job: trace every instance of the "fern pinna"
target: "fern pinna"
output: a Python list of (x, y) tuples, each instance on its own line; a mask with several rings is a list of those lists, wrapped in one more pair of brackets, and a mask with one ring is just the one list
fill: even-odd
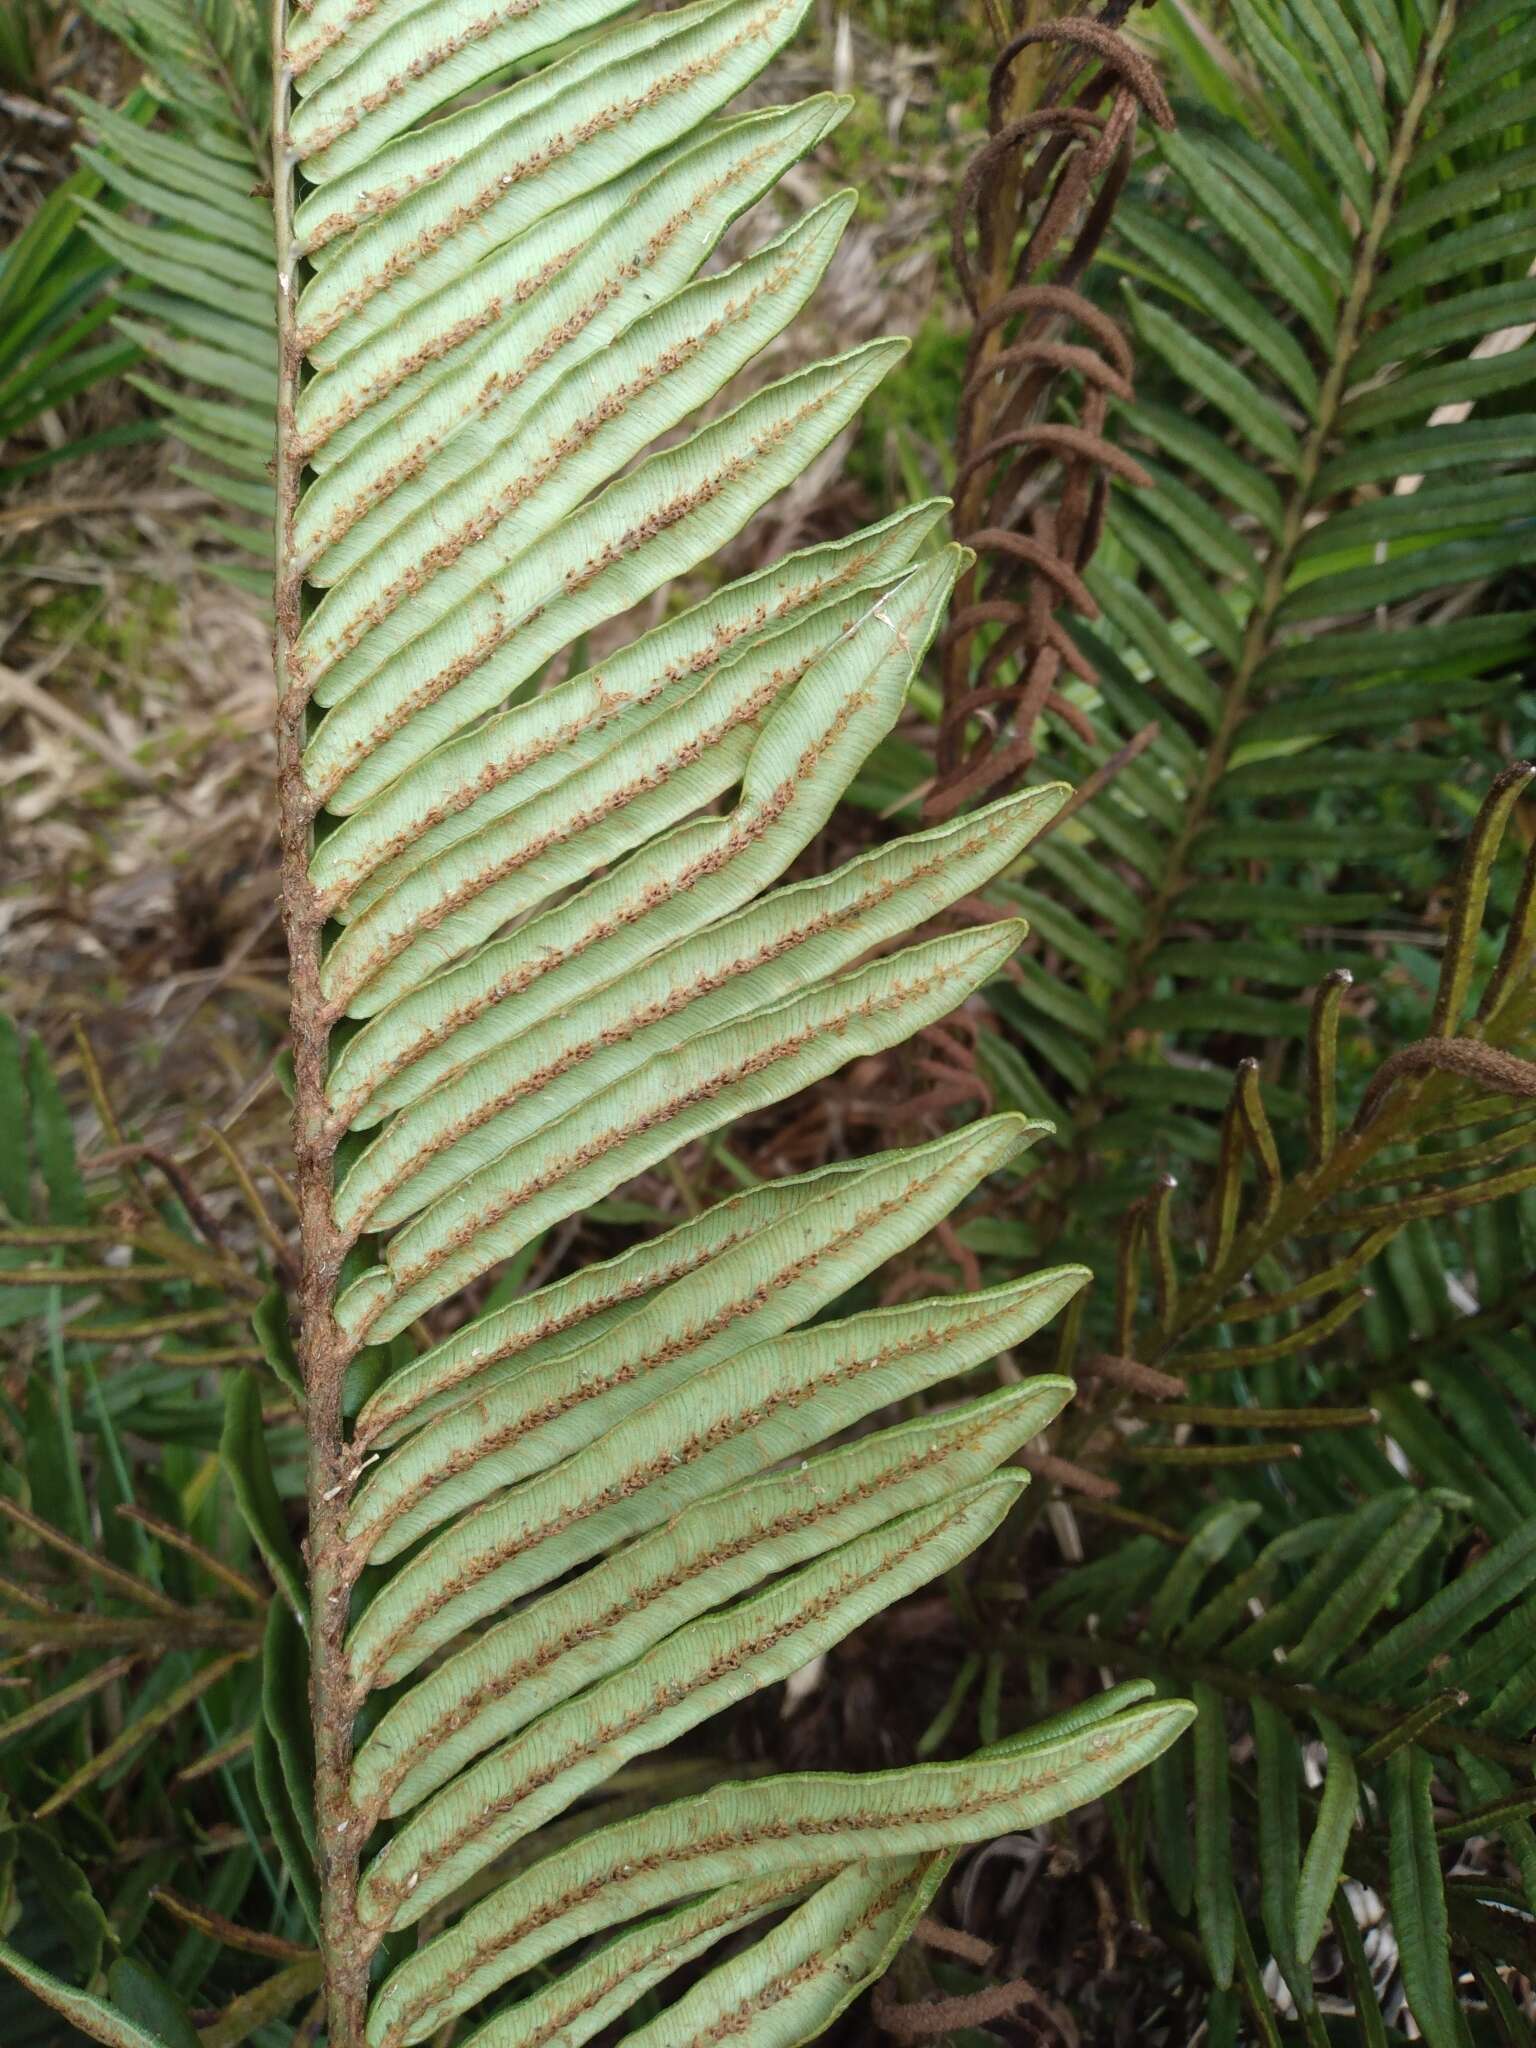
[[(1063, 1812), (1161, 1751), (1189, 1711), (1121, 1692), (959, 1765), (721, 1784), (596, 1828), (571, 1811), (631, 1762), (813, 1657), (882, 1605), (949, 1568), (996, 1526), (1023, 1481), (1008, 1459), (1063, 1406), (1071, 1383), (1047, 1376), (809, 1455), (862, 1418), (978, 1365), (1037, 1328), (1083, 1284), (1080, 1267), (829, 1322), (819, 1315), (1042, 1131), (1006, 1115), (917, 1149), (754, 1188), (660, 1237), (477, 1315), (465, 1289), (680, 1145), (935, 1021), (1003, 967), (1023, 929), (1012, 921), (883, 950), (1007, 866), (1060, 804), (1060, 786), (1024, 793), (803, 882), (774, 887), (898, 713), (962, 561), (929, 541), (944, 507), (926, 504), (716, 590), (541, 693), (550, 661), (709, 557), (846, 426), (903, 346), (881, 339), (762, 388), (677, 435), (805, 304), (854, 202), (839, 194), (730, 268), (695, 276), (722, 232), (841, 116), (838, 99), (722, 114), (799, 25), (808, 0), (709, 0), (613, 26), (614, 0), (315, 1), (280, 24), (274, 133), (280, 337), (277, 479), (280, 786), (304, 1273), (300, 1348), (308, 1411), (317, 1899), (333, 2044), (402, 2048), (497, 1999), (477, 2042), (584, 2041), (690, 1956), (772, 1914), (772, 1929), (633, 2036), (641, 2041), (812, 2039), (897, 1945), (958, 1845)], [(303, 1844), (307, 1787), (267, 1768), (283, 1836)], [(459, 1326), (416, 1354), (422, 1320), (449, 1303)]]

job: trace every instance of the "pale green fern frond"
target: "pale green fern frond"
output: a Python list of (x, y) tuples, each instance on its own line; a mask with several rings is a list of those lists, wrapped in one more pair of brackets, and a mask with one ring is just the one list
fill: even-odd
[[(726, 268), (700, 271), (728, 226), (841, 118), (843, 101), (726, 111), (799, 26), (808, 0), (710, 0), (612, 25), (613, 0), (357, 7), (317, 0), (289, 22), (278, 146), (280, 747), (306, 1279), (301, 1347), (309, 1400), (319, 1899), (333, 2044), (399, 2048), (480, 2013), (480, 2044), (589, 2040), (683, 1961), (773, 1915), (764, 1938), (697, 1981), (639, 2040), (809, 2041), (886, 1961), (962, 1844), (1066, 1811), (1172, 1741), (1188, 1710), (1125, 1692), (971, 1761), (875, 1774), (729, 1781), (614, 1819), (616, 1793), (651, 1754), (820, 1655), (881, 1608), (952, 1568), (995, 1528), (1023, 1484), (1008, 1463), (1071, 1391), (1053, 1376), (975, 1396), (965, 1377), (1046, 1323), (1087, 1277), (1070, 1264), (965, 1295), (850, 1310), (855, 1290), (1042, 1134), (1042, 1123), (1001, 1115), (921, 1147), (754, 1187), (656, 1237), (476, 1314), (478, 1284), (674, 1151), (938, 1020), (1003, 969), (1022, 925), (945, 930), (942, 914), (1012, 866), (1063, 800), (1060, 785), (1024, 792), (806, 880), (784, 880), (897, 716), (962, 565), (926, 504), (668, 608), (642, 633), (614, 626), (708, 560), (848, 426), (904, 345), (881, 339), (715, 405), (812, 296), (853, 207), (841, 193)], [(961, 1399), (919, 1419), (861, 1434), (884, 1411), (953, 1382)], [(591, 636), (606, 650), (566, 681), (550, 665)]]

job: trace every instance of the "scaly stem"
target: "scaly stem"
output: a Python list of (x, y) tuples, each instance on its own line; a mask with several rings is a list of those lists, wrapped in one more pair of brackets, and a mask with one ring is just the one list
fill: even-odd
[(294, 568), (293, 532), (303, 465), (296, 434), (296, 403), (302, 366), (295, 316), (299, 258), (293, 233), (294, 167), (287, 139), (291, 79), (285, 59), (286, 0), (275, 0), (273, 15), (273, 189), (278, 275), (279, 394), (277, 411), (275, 648), (282, 910), (290, 961), (290, 1014), (294, 1083), (293, 1128), (301, 1245), (298, 1352), (307, 1397), (311, 1698), (316, 1764), (315, 1798), (321, 1933), (330, 2048), (362, 2048), (370, 1944), (355, 1915), (361, 1833), (349, 1792), (355, 1701), (345, 1658), (345, 1634), (355, 1569), (346, 1546), (345, 1527), (356, 1474), (346, 1438), (342, 1394), (350, 1347), (335, 1321), (333, 1310), (344, 1250), (331, 1215), (335, 1140), (326, 1108), (328, 1033), (320, 976), (324, 917), (308, 874), (316, 805), (301, 768), (309, 697), (296, 658), (302, 614), (302, 574)]

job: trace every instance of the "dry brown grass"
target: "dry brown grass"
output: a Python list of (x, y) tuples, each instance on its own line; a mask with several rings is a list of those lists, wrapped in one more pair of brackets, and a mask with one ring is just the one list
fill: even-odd
[(259, 605), (221, 581), (197, 544), (197, 505), (170, 479), (165, 456), (152, 445), (49, 473), (46, 488), (1, 508), (5, 625), (0, 644), (0, 958), (6, 1008), (47, 1041), (69, 1076), (72, 1019), (81, 1018), (99, 1050), (119, 1116), (145, 1137), (176, 1145), (205, 1116), (224, 1123), (271, 1064), (283, 1024), (284, 981), (275, 916), (275, 865), (270, 814), (272, 680), (267, 626)]

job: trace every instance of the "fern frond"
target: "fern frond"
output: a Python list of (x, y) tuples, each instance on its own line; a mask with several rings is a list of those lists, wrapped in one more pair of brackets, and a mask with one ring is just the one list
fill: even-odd
[[(1047, 709), (1071, 715), (1057, 685), (1073, 674), (1094, 679), (1054, 612), (1067, 602), (1094, 609), (1081, 577), (1102, 535), (1110, 474), (1145, 483), (1146, 473), (1105, 436), (1111, 397), (1130, 399), (1131, 352), (1125, 333), (1080, 291), (1133, 162), (1136, 118), (1171, 127), (1173, 118), (1154, 68), (1117, 29), (1126, 9), (1112, 4), (1096, 19), (1031, 20), (1003, 44), (987, 84), (988, 138), (966, 169), (954, 207), (951, 250), (973, 321), (958, 412), (954, 530), (981, 558), (962, 584), (942, 655), (943, 706), (935, 741), (937, 775), (924, 800), (924, 815), (934, 819), (1015, 783), (1034, 759), (1034, 725)], [(1077, 398), (1069, 423), (1052, 418), (1067, 390)]]
[[(729, 2029), (765, 2047), (813, 2037), (899, 1943), (956, 1845), (1068, 1809), (1165, 1747), (1188, 1710), (1124, 1695), (1006, 1751), (868, 1777), (756, 1779), (577, 1827), (572, 1810), (707, 1718), (804, 1666), (877, 1611), (957, 1564), (998, 1525), (1024, 1480), (1002, 1467), (1059, 1412), (1068, 1385), (1047, 1375), (822, 1449), (899, 1401), (949, 1386), (1043, 1325), (1087, 1277), (1071, 1264), (970, 1294), (873, 1308), (845, 1298), (1045, 1128), (1007, 1115), (914, 1150), (755, 1187), (654, 1239), (484, 1310), (477, 1285), (682, 1146), (934, 1023), (1002, 971), (1022, 931), (1011, 919), (953, 934), (933, 922), (1016, 861), (1065, 794), (1033, 789), (805, 880), (783, 880), (897, 717), (966, 556), (929, 545), (939, 503), (777, 562), (626, 634), (634, 607), (700, 567), (849, 424), (903, 346), (881, 339), (716, 404), (814, 292), (852, 207), (840, 194), (728, 269), (697, 274), (727, 227), (842, 115), (831, 97), (736, 117), (723, 111), (796, 30), (807, 0), (708, 0), (607, 27), (613, 0), (537, 0), (498, 10), (318, 1), (293, 17), (286, 59), (299, 98), (280, 140), (279, 658), (287, 911), (294, 966), (294, 1081), (307, 1266), (301, 1342), (313, 1445), (310, 1532), (321, 1930), (336, 2048), (418, 2042), (523, 1979), (479, 2040), (589, 2039), (675, 1963), (772, 1912), (788, 1914), (640, 2037)], [(548, 666), (592, 634), (607, 651), (564, 682)], [(664, 1910), (577, 1960), (570, 1945)]]
[[(1350, 1911), (1341, 1879), (1388, 1893), (1407, 1997), (1425, 2038), (1455, 2041), (1452, 1956), (1508, 1953), (1478, 1900), (1443, 1883), (1439, 1844), (1495, 1836), (1508, 1858), (1510, 1905), (1536, 1902), (1536, 1853), (1526, 1796), (1536, 1724), (1536, 1459), (1530, 1440), (1536, 1357), (1530, 1338), (1531, 1250), (1536, 1238), (1535, 952), (1527, 915), (1536, 855), (1518, 885), (1498, 849), (1535, 771), (1524, 765), (1501, 777), (1479, 811), (1464, 852), (1427, 1037), (1388, 1054), (1346, 1123), (1335, 1114), (1342, 976), (1318, 994), (1309, 1035), (1305, 1151), (1268, 1110), (1253, 1063), (1240, 1070), (1199, 1212), (1177, 1217), (1170, 1181), (1125, 1218), (1114, 1319), (1122, 1435), (1110, 1436), (1105, 1402), (1058, 1438), (1073, 1457), (1113, 1466), (1126, 1482), (1116, 1506), (1155, 1530), (1064, 1573), (1024, 1619), (1015, 1647), (1197, 1689), (1203, 1728), (1191, 1785), (1177, 1756), (1160, 1759), (1145, 1797), (1157, 1819), (1153, 1849), (1175, 1911), (1195, 1920), (1217, 1985), (1236, 1981), (1243, 1918), (1261, 1925), (1289, 1993), (1304, 2016), (1315, 2008), (1312, 1962), (1327, 1924)], [(1256, 1831), (1259, 1881), (1250, 1884), (1231, 1842), (1246, 1813)], [(1387, 1851), (1360, 1821), (1362, 1803), (1390, 1819)], [(1205, 1475), (1198, 1504), (1178, 1501), (1178, 1484)], [(1430, 1806), (1431, 1773), (1460, 1811)]]
[[(1063, 910), (1044, 938), (1089, 997), (1081, 1017), (1062, 1009), (1033, 1041), (1076, 1103), (1083, 1157), (1143, 1159), (1160, 1143), (1200, 1148), (1209, 1075), (1150, 1063), (1171, 1033), (1186, 1047), (1306, 1035), (1298, 988), (1340, 964), (1369, 973), (1368, 932), (1414, 930), (1436, 870), (1433, 846), (1464, 815), (1466, 758), (1484, 774), (1499, 761), (1501, 721), (1514, 715), (1533, 636), (1518, 584), (1536, 549), (1529, 421), (1536, 294), (1498, 203), (1527, 182), (1531, 50), (1519, 9), (1414, 8), (1243, 3), (1235, 16), (1247, 59), (1247, 124), (1214, 107), (1182, 105), (1179, 131), (1156, 138), (1157, 164), (1118, 208), (1104, 256), (1119, 265), (1139, 345), (1138, 400), (1117, 412), (1154, 487), (1113, 493), (1108, 539), (1085, 576), (1101, 616), (1081, 637), (1101, 681), (1084, 699), (1101, 744), (1089, 749), (1064, 726), (1041, 765), (1073, 775), (1103, 767), (1154, 719), (1159, 735), (1042, 848), (1021, 909), (1048, 893), (1124, 948), (1111, 978)], [(1128, 1185), (1120, 1175), (1103, 1189), (1112, 1205)]]
[[(75, 453), (145, 437), (151, 430), (136, 423), (109, 427), (19, 459), (14, 455), (40, 417), (103, 380), (133, 366), (139, 354), (133, 341), (106, 332), (115, 308), (111, 293), (116, 270), (80, 225), (79, 206), (100, 192), (100, 180), (84, 166), (49, 193), (24, 227), (0, 254), (0, 440), (8, 456), (0, 475), (7, 483)], [(125, 103), (125, 123), (142, 122), (153, 110), (145, 94), (135, 94)]]
[[(175, 116), (205, 130), (213, 153), (227, 161), (249, 161), (264, 170), (262, 157), (269, 130), (270, 92), (267, 28), (256, 0), (130, 0), (89, 0), (88, 11), (144, 64), (148, 85)], [(243, 145), (243, 160), (235, 156), (234, 137)]]
[[(197, 462), (180, 464), (175, 473), (205, 491), (235, 516), (215, 522), (213, 530), (259, 562), (269, 562), (273, 504), (270, 479), (277, 386), (274, 249), (267, 163), (270, 91), (264, 22), (256, 0), (93, 0), (90, 11), (146, 66), (146, 85), (161, 102), (166, 125), (147, 128), (81, 95), (72, 96), (87, 140), (77, 150), (112, 202), (88, 201), (84, 209), (89, 232), (125, 273), (114, 323), (122, 335), (171, 378), (132, 376)], [(219, 574), (260, 593), (269, 588), (270, 570), (235, 563), (220, 566)]]

